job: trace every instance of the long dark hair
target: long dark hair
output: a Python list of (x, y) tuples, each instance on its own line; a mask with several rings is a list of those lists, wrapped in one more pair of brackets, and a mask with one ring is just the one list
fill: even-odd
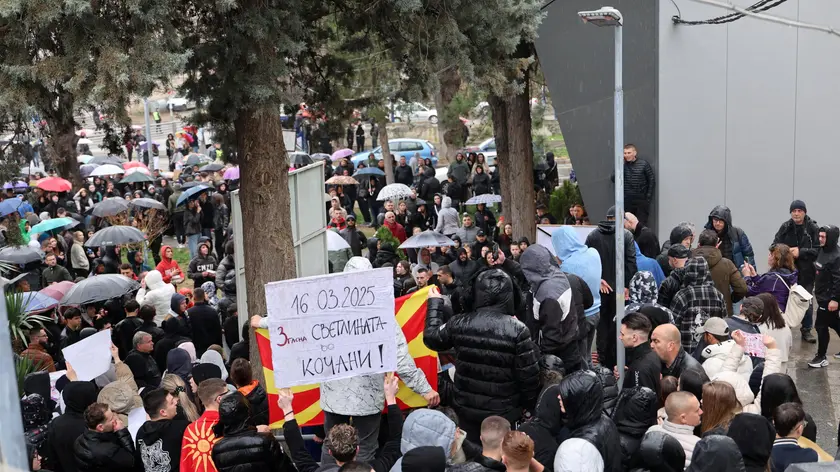
[(780, 404), (792, 402), (802, 405), (796, 385), (789, 375), (778, 373), (774, 373), (764, 377), (761, 392), (761, 415), (771, 420), (774, 411)]
[(775, 297), (769, 293), (761, 293), (756, 296), (764, 302), (764, 307), (762, 315), (756, 324), (767, 324), (772, 329), (781, 329), (786, 326), (785, 321), (782, 315)]

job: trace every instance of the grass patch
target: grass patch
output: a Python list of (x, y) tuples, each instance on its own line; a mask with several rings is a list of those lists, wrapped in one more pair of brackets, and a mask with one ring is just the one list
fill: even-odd
[(186, 277), (190, 261), (190, 257), (188, 248), (181, 248), (173, 247), (173, 259), (178, 262), (181, 269), (184, 273), (185, 278), (184, 282), (179, 285), (179, 288), (194, 288), (193, 280)]

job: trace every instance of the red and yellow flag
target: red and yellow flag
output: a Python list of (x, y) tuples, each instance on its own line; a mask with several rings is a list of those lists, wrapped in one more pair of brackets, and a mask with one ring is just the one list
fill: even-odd
[[(415, 363), (425, 374), (433, 389), (437, 390), (437, 352), (427, 348), (423, 342), (423, 332), (425, 324), (427, 301), (429, 286), (410, 295), (404, 296), (395, 300), (395, 317), (405, 336), (410, 354), (414, 359)], [(324, 416), (320, 406), (320, 397), (319, 384), (291, 387), (294, 394), (293, 406), (299, 426), (311, 426), (324, 424)], [(274, 382), (273, 364), (268, 330), (260, 329), (255, 333), (263, 366), (268, 397), (271, 428), (281, 428), (283, 423), (283, 413), (277, 405), (278, 390)], [(400, 389), (397, 396), (399, 406), (403, 409), (423, 407), (427, 405), (426, 399), (414, 392), (400, 381)]]

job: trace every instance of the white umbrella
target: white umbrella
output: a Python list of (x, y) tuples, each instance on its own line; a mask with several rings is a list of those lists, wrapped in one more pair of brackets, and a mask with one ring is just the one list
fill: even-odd
[(143, 126), (139, 125), (133, 125), (130, 127), (134, 130), (142, 130), (143, 128)]
[(426, 230), (405, 240), (406, 241), (399, 246), (400, 249), (413, 248), (434, 247), (455, 246), (455, 242), (446, 236), (431, 230)]
[(82, 138), (78, 140), (77, 145), (89, 145), (93, 143), (90, 139), (84, 138)]
[(86, 164), (91, 160), (93, 159), (93, 156), (89, 155), (82, 154), (78, 156), (77, 157), (77, 162), (82, 164)]
[(467, 205), (490, 204), (501, 203), (502, 199), (501, 195), (489, 194), (483, 194), (471, 198), (464, 203)]
[(121, 167), (111, 164), (105, 164), (95, 169), (90, 175), (95, 177), (98, 176), (105, 176), (112, 175), (123, 174), (126, 172)]
[(88, 136), (96, 131), (88, 129), (81, 129), (79, 130), (78, 130), (74, 133), (78, 136)]
[(337, 251), (350, 248), (350, 246), (345, 239), (336, 232), (331, 230), (327, 230), (327, 239), (328, 251)]
[(379, 201), (394, 200), (408, 198), (412, 194), (412, 190), (408, 186), (398, 183), (387, 185), (380, 191), (380, 193), (377, 199)]

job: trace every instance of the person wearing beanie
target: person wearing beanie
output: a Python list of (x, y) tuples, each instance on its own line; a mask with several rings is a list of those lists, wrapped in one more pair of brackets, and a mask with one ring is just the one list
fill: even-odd
[[(790, 218), (781, 225), (774, 238), (773, 244), (784, 244), (790, 247), (793, 255), (798, 275), (797, 283), (813, 294), (816, 273), (815, 262), (820, 248), (819, 237), (819, 225), (807, 215), (807, 208), (805, 202), (801, 200), (794, 200), (789, 207)], [(802, 321), (800, 329), (803, 341), (815, 343), (816, 339), (811, 332), (813, 325), (813, 310), (810, 304)]]

